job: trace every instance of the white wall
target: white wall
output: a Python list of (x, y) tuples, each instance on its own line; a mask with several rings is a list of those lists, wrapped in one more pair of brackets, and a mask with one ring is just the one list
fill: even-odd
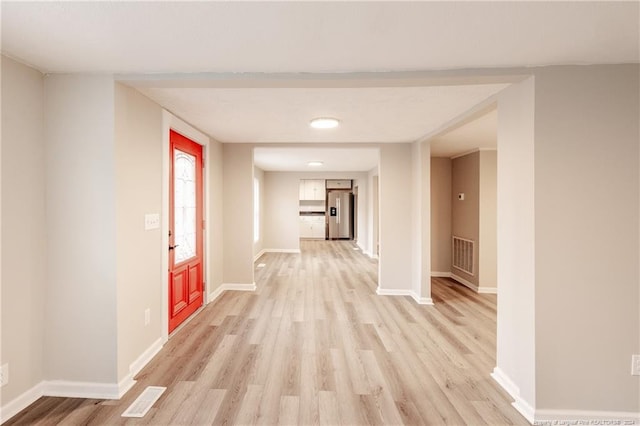
[(412, 294), (423, 303), (431, 303), (431, 238), (430, 234), (431, 220), (431, 198), (430, 145), (426, 142), (416, 142), (411, 145), (411, 152), (412, 162), (411, 166), (412, 180), (411, 184), (412, 204), (412, 259), (413, 275)]
[(114, 83), (111, 76), (50, 75), (45, 78), (46, 202), (47, 216), (47, 286), (46, 290), (45, 375), (49, 380), (61, 379), (79, 382), (116, 383), (117, 379), (116, 236), (116, 188), (114, 150)]
[(254, 241), (253, 246), (253, 251), (254, 257), (260, 253), (264, 249), (265, 221), (265, 186), (264, 179), (265, 181), (264, 171), (258, 167), (254, 167), (254, 179), (258, 179), (259, 185), (259, 216), (260, 214), (259, 223), (259, 237), (258, 241)]
[(497, 287), (497, 175), (497, 152), (494, 150), (480, 150), (479, 155), (479, 232), (478, 259), (479, 287), (484, 288), (493, 288)]
[[(165, 308), (161, 303), (163, 277), (161, 263), (162, 259), (161, 228), (144, 231), (144, 215), (150, 213), (160, 214), (162, 210), (162, 108), (133, 89), (116, 83), (115, 90), (116, 230), (117, 253), (116, 257), (117, 271), (118, 382), (128, 375), (130, 365), (162, 336), (163, 323), (161, 313)], [(150, 325), (144, 325), (144, 311), (150, 309)]]
[(299, 189), (300, 179), (353, 179), (353, 186), (359, 186), (358, 236), (360, 236), (358, 243), (368, 253), (370, 249), (368, 234), (368, 221), (369, 211), (367, 174), (355, 172), (274, 172), (266, 171), (265, 176), (265, 239), (264, 248), (268, 250), (299, 250)]
[(530, 78), (510, 87), (501, 93), (498, 99), (498, 117), (497, 208), (498, 268), (497, 272), (499, 291), (497, 302), (497, 323), (496, 378), (502, 378), (502, 384), (516, 397), (516, 405), (521, 411), (530, 413), (536, 405), (535, 372), (535, 305), (536, 299), (535, 290), (534, 175), (534, 79)]
[(224, 249), (224, 210), (223, 206), (224, 202), (223, 144), (210, 138), (207, 148), (205, 160), (207, 164), (205, 174), (208, 178), (206, 191), (209, 198), (209, 203), (207, 207), (207, 216), (206, 233), (208, 237), (207, 253), (208, 263), (207, 277), (208, 281), (206, 286), (209, 294), (213, 293), (217, 289), (223, 284), (223, 277), (224, 261), (223, 257)]
[(249, 144), (223, 144), (223, 180), (224, 184), (223, 195), (224, 229), (223, 233), (224, 247), (223, 257), (224, 261), (223, 272), (223, 282), (231, 284), (253, 284), (253, 147)]
[(536, 404), (538, 409), (569, 409), (640, 413), (640, 377), (630, 375), (630, 355), (640, 353), (640, 279), (638, 267), (639, 257), (639, 119), (640, 69), (638, 65), (566, 67), (543, 68), (536, 71), (535, 112), (535, 268)]
[[(451, 202), (452, 206), (452, 235), (458, 237), (470, 240), (475, 242), (473, 275), (452, 266), (451, 271), (454, 275), (466, 280), (474, 286), (478, 286), (480, 273), (479, 268), (479, 233), (480, 222), (479, 218), (480, 192), (480, 152), (476, 151), (453, 159), (452, 164)], [(457, 195), (463, 193), (465, 198), (461, 201)]]
[(378, 166), (376, 168), (368, 172), (367, 179), (369, 190), (368, 192), (369, 200), (368, 226), (367, 230), (370, 249), (370, 254), (374, 257), (378, 258), (379, 227), (379, 177)]
[(412, 285), (412, 175), (411, 144), (383, 144), (380, 148), (379, 181), (379, 208), (380, 231), (379, 239), (380, 247), (379, 278), (378, 291), (397, 290), (411, 290)]
[(431, 268), (434, 274), (446, 274), (451, 272), (451, 207), (452, 203), (451, 198), (451, 169), (452, 163), (450, 158), (437, 158), (435, 157), (431, 159), (431, 203), (432, 207), (431, 212)]
[(45, 171), (43, 117), (43, 77), (41, 73), (2, 56), (2, 148), (1, 176), (2, 186), (2, 227), (1, 323), (0, 364), (9, 363), (10, 380), (0, 393), (0, 407), (4, 405), (43, 380), (44, 344), (44, 314), (46, 222), (45, 211)]

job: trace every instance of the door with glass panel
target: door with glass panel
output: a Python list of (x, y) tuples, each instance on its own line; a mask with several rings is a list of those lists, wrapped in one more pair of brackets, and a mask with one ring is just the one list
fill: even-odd
[(171, 332), (198, 309), (203, 303), (203, 175), (202, 146), (171, 130), (170, 137), (170, 153), (171, 157), (169, 203), (169, 332)]

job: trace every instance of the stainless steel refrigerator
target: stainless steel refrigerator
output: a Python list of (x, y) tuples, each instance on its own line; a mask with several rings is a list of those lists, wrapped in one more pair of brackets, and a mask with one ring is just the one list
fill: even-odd
[(328, 239), (353, 239), (353, 194), (349, 191), (328, 191)]

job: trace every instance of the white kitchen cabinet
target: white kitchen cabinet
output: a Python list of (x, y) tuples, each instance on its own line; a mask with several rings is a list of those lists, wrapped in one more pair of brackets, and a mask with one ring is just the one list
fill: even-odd
[(314, 200), (321, 201), (325, 200), (325, 181), (318, 179), (306, 179), (300, 181), (299, 200)]
[(351, 180), (341, 179), (331, 179), (326, 181), (326, 189), (351, 189), (352, 187), (352, 182)]
[(300, 234), (300, 238), (309, 239), (325, 239), (325, 231), (326, 227), (325, 222), (325, 216), (300, 216), (299, 224)]

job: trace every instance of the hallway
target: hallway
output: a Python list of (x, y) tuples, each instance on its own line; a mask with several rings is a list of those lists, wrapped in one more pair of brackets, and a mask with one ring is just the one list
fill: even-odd
[[(256, 262), (256, 292), (226, 292), (175, 333), (154, 360), (136, 377), (138, 383), (119, 401), (43, 397), (6, 424), (199, 424), (452, 424), (528, 424), (511, 405), (511, 400), (489, 375), (495, 365), (496, 313), (496, 296), (474, 293), (448, 279), (433, 278), (432, 293), (435, 306), (419, 306), (409, 297), (376, 296), (377, 262), (368, 258), (347, 241), (301, 241), (302, 254), (267, 253)], [(151, 385), (167, 387), (167, 391), (143, 419), (127, 419), (120, 416), (145, 387)]]

